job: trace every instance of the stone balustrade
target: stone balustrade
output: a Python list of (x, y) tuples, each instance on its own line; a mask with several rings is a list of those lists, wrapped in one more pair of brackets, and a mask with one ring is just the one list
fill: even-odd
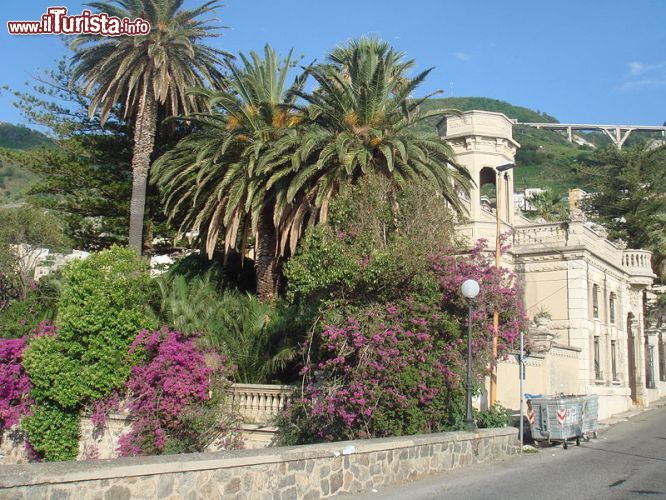
[(575, 249), (577, 248), (590, 250), (608, 262), (613, 264), (639, 279), (654, 277), (651, 266), (651, 252), (644, 250), (626, 250), (621, 246), (606, 239), (605, 232), (601, 226), (595, 226), (575, 221), (517, 226), (514, 231), (513, 245), (518, 253), (537, 251), (555, 247)]
[(622, 263), (624, 267), (631, 271), (642, 271), (652, 273), (651, 260), (651, 252), (644, 250), (625, 250), (622, 259)]
[(630, 275), (629, 279), (630, 283), (637, 285), (649, 285), (655, 277), (651, 264), (651, 258), (652, 254), (650, 251), (644, 250), (628, 249), (623, 252), (622, 259), (622, 268)]
[(565, 245), (567, 241), (567, 234), (564, 224), (560, 223), (553, 223), (549, 224), (544, 224), (516, 227), (514, 233), (514, 246), (530, 246), (535, 245), (539, 246), (557, 244)]
[(236, 410), (240, 413), (245, 423), (262, 424), (268, 424), (286, 407), (293, 397), (296, 387), (287, 385), (236, 384), (233, 384), (231, 388), (231, 403)]
[[(227, 401), (239, 413), (243, 420), (240, 430), (247, 448), (261, 448), (270, 446), (277, 430), (273, 423), (274, 418), (283, 410), (292, 398), (297, 388), (293, 386), (282, 385), (234, 384), (230, 387), (230, 396)], [(78, 460), (83, 460), (94, 457), (104, 459), (117, 457), (118, 438), (129, 429), (133, 418), (126, 414), (112, 414), (107, 416), (105, 428), (101, 432), (96, 429), (88, 416), (83, 416), (80, 423), (80, 436)], [(0, 465), (9, 464), (24, 463), (28, 461), (25, 449), (25, 434), (18, 426), (0, 432)], [(216, 451), (220, 448), (215, 441), (208, 446), (208, 451)]]

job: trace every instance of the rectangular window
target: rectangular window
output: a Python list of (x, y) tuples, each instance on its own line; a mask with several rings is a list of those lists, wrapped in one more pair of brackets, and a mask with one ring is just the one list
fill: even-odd
[(600, 366), (600, 342), (599, 337), (595, 336), (594, 339), (594, 364), (595, 380), (601, 380), (602, 376)]
[(646, 345), (646, 388), (652, 389), (656, 388), (654, 377), (654, 346)]
[(611, 344), (611, 359), (612, 377), (613, 381), (618, 381), (617, 372), (616, 349), (616, 341), (612, 339)]
[(662, 382), (666, 382), (666, 349), (664, 349), (664, 340), (662, 337), (661, 332), (659, 335), (659, 378)]
[(609, 300), (609, 320), (611, 324), (615, 324), (615, 294), (611, 292)]
[(595, 286), (594, 284), (593, 289), (592, 303), (593, 309), (593, 318), (598, 320), (599, 316), (599, 288), (596, 284)]

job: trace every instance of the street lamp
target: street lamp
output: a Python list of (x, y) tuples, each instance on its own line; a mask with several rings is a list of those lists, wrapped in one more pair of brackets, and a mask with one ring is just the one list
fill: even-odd
[[(501, 228), (501, 185), (501, 174), (507, 172), (515, 167), (515, 163), (509, 163), (494, 167), (497, 173), (496, 184), (496, 235), (495, 258), (495, 266), (498, 270), (500, 266), (501, 248), (500, 240)], [(497, 356), (498, 342), (497, 337), (499, 330), (499, 312), (495, 309), (493, 317), (494, 334), (492, 340), (492, 349), (489, 398), (489, 404), (492, 405), (496, 403), (497, 383), (497, 378), (495, 364)], [(507, 199), (507, 204), (511, 201)]]
[(464, 420), (467, 431), (475, 430), (476, 426), (474, 420), (472, 410), (472, 392), (473, 388), (472, 383), (472, 324), (473, 304), (474, 298), (478, 295), (480, 290), (479, 283), (472, 279), (465, 280), (461, 287), (461, 291), (464, 297), (468, 299), (469, 310), (468, 317), (467, 359), (467, 373), (466, 396), (466, 415)]

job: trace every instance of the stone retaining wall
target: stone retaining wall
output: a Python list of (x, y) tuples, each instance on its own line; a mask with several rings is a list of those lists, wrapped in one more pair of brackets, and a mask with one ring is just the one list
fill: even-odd
[(519, 452), (518, 432), (513, 428), (479, 430), (475, 433), (459, 432), (276, 448), (165, 456), (5, 466), (0, 469), (0, 500), (55, 498), (120, 500), (129, 498), (196, 499), (234, 498), (239, 499), (317, 499), (345, 492), (368, 491), (372, 488), (401, 481), (412, 480), (434, 473), (501, 458)]

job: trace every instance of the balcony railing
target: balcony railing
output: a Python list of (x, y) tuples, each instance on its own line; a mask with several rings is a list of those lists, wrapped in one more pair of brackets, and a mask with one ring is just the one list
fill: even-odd
[(651, 260), (651, 252), (644, 250), (625, 250), (622, 259), (623, 267), (630, 271), (634, 270), (646, 272), (650, 274), (652, 273)]
[(294, 386), (282, 385), (239, 384), (232, 384), (231, 390), (233, 407), (238, 410), (245, 423), (267, 424), (271, 422), (280, 412), (284, 410), (293, 397), (296, 388)]
[(544, 224), (516, 227), (514, 234), (514, 246), (529, 246), (534, 245), (539, 246), (549, 244), (558, 244), (562, 245), (566, 243), (567, 239), (566, 229), (562, 223), (552, 223), (550, 224)]

